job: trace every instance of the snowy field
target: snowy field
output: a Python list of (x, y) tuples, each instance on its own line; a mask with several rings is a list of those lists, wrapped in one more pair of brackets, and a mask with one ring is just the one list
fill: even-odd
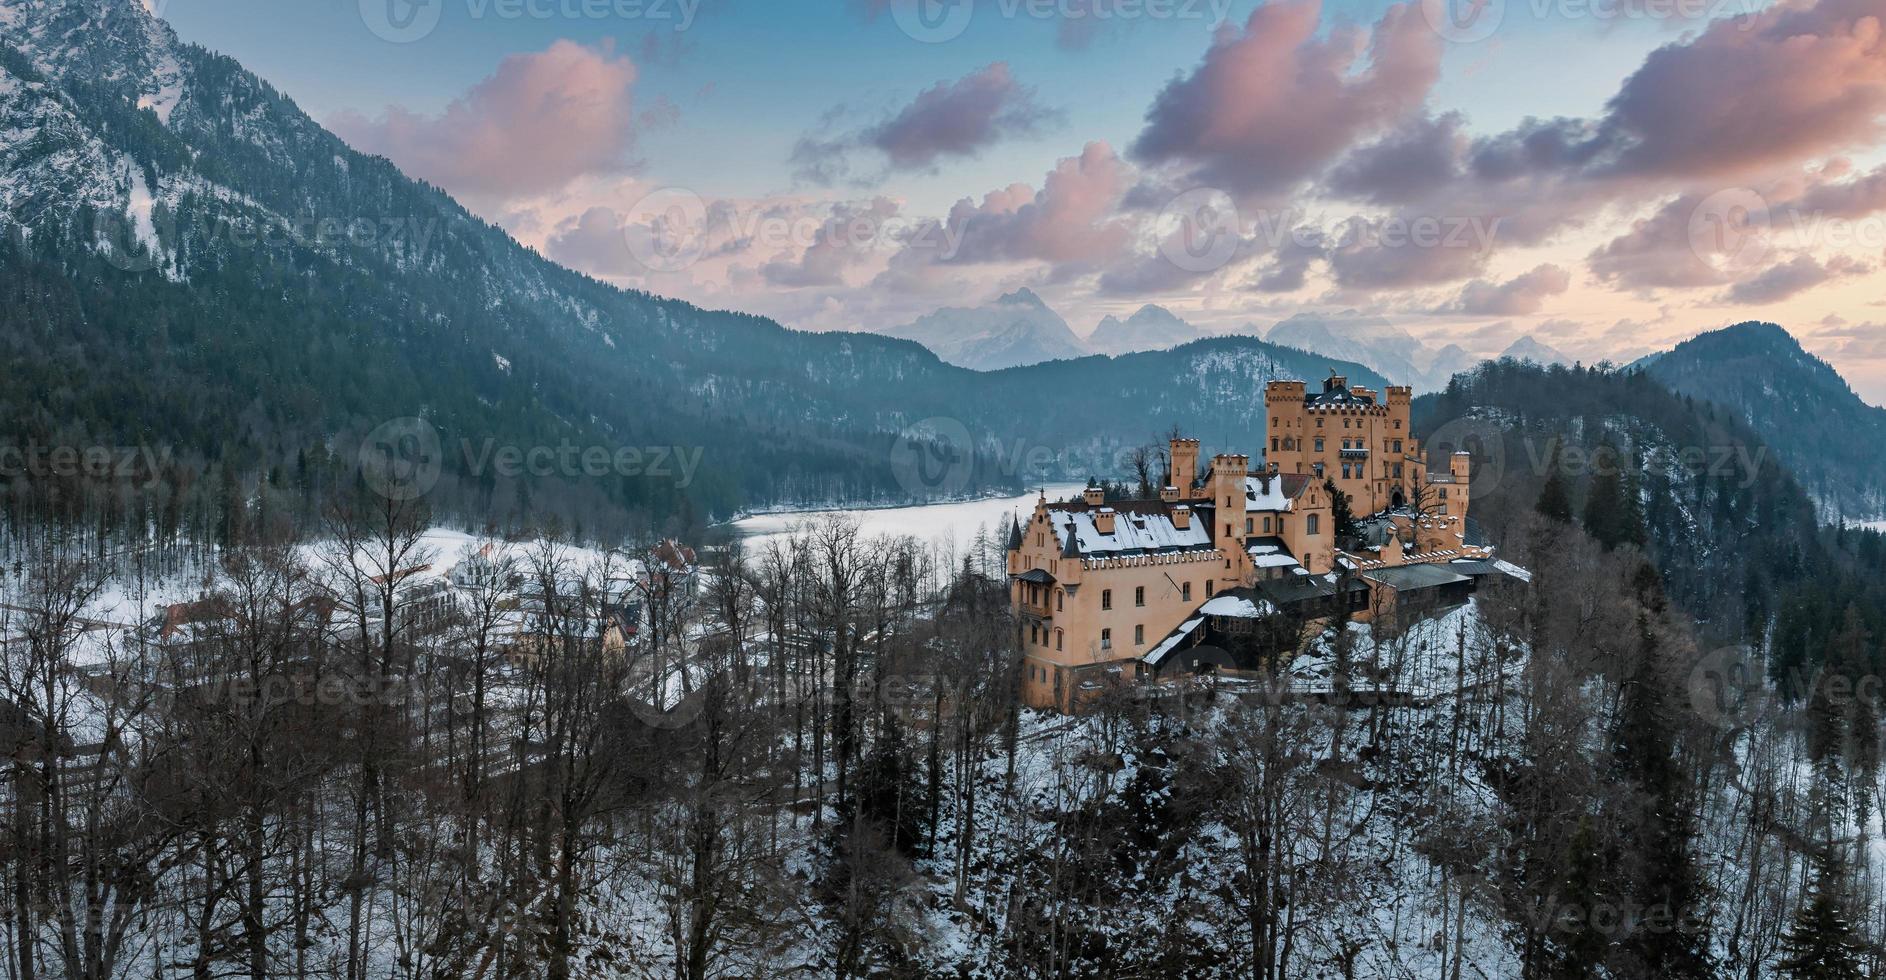
[[(857, 521), (864, 537), (911, 536), (933, 546), (946, 546), (957, 554), (966, 550), (980, 529), (995, 535), (1013, 515), (1031, 514), (1039, 491), (1033, 490), (1013, 497), (889, 508), (843, 510), (835, 512)], [(830, 512), (802, 511), (755, 515), (736, 522), (732, 525), (745, 542), (749, 552), (765, 547), (769, 541), (783, 539), (794, 525)], [(1081, 483), (1050, 484), (1045, 488), (1049, 500), (1061, 499), (1081, 492)]]

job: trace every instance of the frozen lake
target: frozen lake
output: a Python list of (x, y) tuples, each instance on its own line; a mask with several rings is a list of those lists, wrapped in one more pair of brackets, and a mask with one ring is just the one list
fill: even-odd
[[(955, 553), (962, 553), (981, 528), (995, 535), (1013, 515), (1029, 515), (1039, 494), (1035, 489), (1016, 496), (891, 508), (868, 508), (836, 511), (858, 522), (863, 536), (912, 536), (933, 546), (946, 545)], [(792, 525), (833, 511), (802, 511), (757, 515), (735, 522), (734, 529), (744, 540), (749, 553), (765, 545), (768, 540), (785, 536)], [(1078, 494), (1083, 483), (1048, 484), (1045, 490), (1050, 501)]]

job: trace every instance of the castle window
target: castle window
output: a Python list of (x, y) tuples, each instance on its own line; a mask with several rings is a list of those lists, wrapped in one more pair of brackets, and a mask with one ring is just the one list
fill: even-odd
[(1318, 534), (1320, 530), (1320, 515), (1315, 514), (1307, 515), (1306, 522), (1306, 534), (1313, 536)]
[(1134, 642), (1136, 646), (1143, 645), (1145, 641), (1144, 638), (1144, 625), (1136, 625), (1134, 628)]
[(1245, 532), (1248, 535), (1254, 533), (1255, 519), (1247, 517)]
[(1100, 646), (1102, 650), (1110, 650), (1112, 646), (1110, 629), (1102, 629), (1100, 641)]
[(1314, 447), (1316, 452), (1321, 453), (1325, 451), (1325, 440), (1321, 437), (1317, 437), (1315, 440)]
[(1182, 601), (1191, 602), (1192, 592), (1191, 584), (1189, 581), (1181, 584), (1181, 595)]
[(1205, 581), (1205, 595), (1208, 599), (1212, 597), (1214, 590), (1214, 583), (1210, 580)]
[(1272, 519), (1269, 515), (1263, 518), (1263, 527), (1266, 534), (1270, 533), (1272, 529)]
[(1393, 465), (1393, 473), (1394, 477), (1400, 479), (1403, 475), (1403, 464), (1398, 462)]
[(1135, 588), (1135, 603), (1136, 607), (1141, 607), (1145, 606), (1145, 588), (1143, 586)]
[(1271, 443), (1271, 448), (1273, 452), (1278, 451), (1280, 439), (1272, 438)]
[(1324, 425), (1324, 419), (1320, 417), (1317, 420), (1317, 426), (1320, 430)]
[(1065, 592), (1057, 589), (1056, 594), (1056, 611), (1064, 611)]
[(1447, 488), (1443, 486), (1439, 488), (1439, 492), (1438, 496), (1439, 500), (1443, 501), (1447, 500), (1448, 492)]
[(1399, 431), (1402, 427), (1402, 424), (1400, 420), (1396, 420), (1394, 424), (1394, 428)]
[(1064, 631), (1058, 628), (1054, 631), (1055, 645), (1055, 649), (1059, 651), (1063, 650), (1064, 636)]
[(1110, 610), (1112, 607), (1112, 594), (1110, 589), (1101, 591), (1101, 608), (1104, 610)]
[(1030, 641), (1031, 645), (1039, 645), (1039, 627), (1031, 623), (1030, 630)]

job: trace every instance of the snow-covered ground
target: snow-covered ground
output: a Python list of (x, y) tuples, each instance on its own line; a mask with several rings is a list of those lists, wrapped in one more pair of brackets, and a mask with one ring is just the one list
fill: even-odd
[[(967, 550), (979, 530), (998, 536), (1012, 516), (1026, 516), (1033, 510), (1038, 490), (1011, 497), (888, 508), (839, 510), (834, 511), (858, 522), (863, 537), (912, 536), (929, 545), (948, 545), (958, 555)], [(795, 525), (832, 511), (794, 511), (750, 516), (732, 524), (750, 551), (764, 548), (769, 541), (784, 539)], [(1046, 486), (1047, 499), (1057, 500), (1079, 493), (1082, 485), (1070, 483)]]

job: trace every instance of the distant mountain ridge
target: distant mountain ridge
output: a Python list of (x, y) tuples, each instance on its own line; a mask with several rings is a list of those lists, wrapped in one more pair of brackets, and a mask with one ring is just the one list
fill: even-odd
[(1715, 403), (1739, 415), (1794, 471), (1798, 480), (1821, 507), (1823, 519), (1886, 517), (1886, 428), (1886, 410), (1864, 402), (1830, 364), (1808, 353), (1790, 333), (1777, 324), (1751, 321), (1704, 333), (1668, 351), (1639, 360), (1630, 369), (1647, 373), (1687, 397)]
[[(359, 484), (357, 447), (385, 422), (423, 419), (446, 449), (429, 503), (444, 514), (573, 519), (588, 529), (622, 526), (624, 512), (689, 522), (763, 504), (912, 499), (1019, 485), (1037, 475), (1014, 461), (1017, 444), (1086, 471), (1111, 465), (1106, 448), (1145, 442), (1174, 424), (1229, 447), (1255, 447), (1262, 436), (1261, 386), (1273, 378), (1317, 379), (1333, 368), (1378, 385), (1366, 368), (1241, 337), (1198, 341), (1173, 350), (979, 373), (946, 364), (918, 344), (868, 333), (800, 333), (764, 319), (616, 288), (548, 262), (431, 186), (350, 148), (237, 62), (180, 41), (137, 0), (0, 0), (0, 375), (0, 444), (147, 446), (175, 451), (160, 487), (134, 505), (225, 524), (248, 507), (269, 518)], [(685, 484), (669, 473), (508, 475), (481, 468), (459, 446), (685, 448), (702, 454), (699, 472)], [(17, 513), (58, 514), (71, 492), (10, 487)], [(912, 455), (954, 459), (941, 481), (910, 473)], [(327, 235), (320, 220), (373, 223), (371, 235)], [(1008, 305), (1025, 321), (1039, 298), (1016, 294)]]
[(951, 307), (941, 308), (904, 326), (883, 331), (883, 335), (918, 342), (949, 364), (980, 370), (994, 370), (1087, 355), (1088, 349), (1068, 325), (1033, 292), (1025, 288), (1002, 296), (991, 304), (973, 308)]
[(1203, 338), (1205, 334), (1189, 323), (1160, 306), (1147, 304), (1123, 321), (1111, 315), (1102, 319), (1087, 340), (1087, 345), (1097, 353), (1120, 354), (1137, 351), (1166, 349)]

